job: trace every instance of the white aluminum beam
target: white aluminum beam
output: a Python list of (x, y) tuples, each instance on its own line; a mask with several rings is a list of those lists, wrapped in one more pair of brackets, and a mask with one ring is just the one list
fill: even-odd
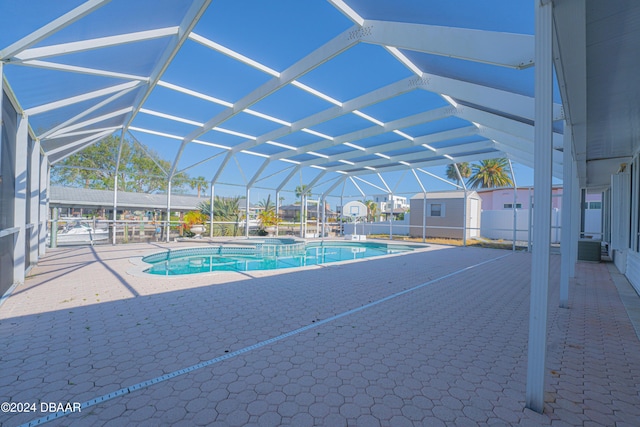
[(25, 110), (25, 114), (32, 116), (38, 114), (78, 103), (103, 96), (118, 92), (123, 90), (132, 89), (139, 85), (141, 83), (134, 81), (113, 86), (98, 90), (75, 96), (34, 107)]
[(312, 127), (319, 124), (363, 108), (368, 106), (408, 92), (415, 89), (411, 84), (411, 79), (407, 78), (368, 93), (348, 101), (342, 103), (342, 107), (335, 106), (312, 115), (280, 128), (259, 136), (254, 140), (244, 142), (240, 144), (235, 148), (237, 151), (249, 148), (270, 141), (277, 139), (303, 129)]
[(17, 59), (21, 61), (40, 59), (54, 56), (70, 54), (107, 47), (115, 46), (130, 43), (149, 40), (176, 35), (178, 31), (178, 27), (167, 27), (169, 28), (155, 29), (133, 33), (116, 35), (78, 41), (61, 44), (28, 49), (14, 56), (13, 63)]
[(223, 54), (235, 60), (243, 63), (268, 74), (274, 77), (279, 77), (280, 73), (277, 71), (228, 48), (202, 36), (192, 32), (189, 36), (190, 39), (208, 48)]
[(52, 136), (47, 137), (46, 140), (49, 141), (62, 138), (69, 138), (69, 137), (85, 135), (90, 134), (95, 134), (95, 133), (108, 130), (115, 131), (119, 129), (123, 129), (121, 125), (117, 126), (108, 127), (100, 128), (96, 128), (88, 129), (72, 132), (61, 134), (56, 134)]
[[(73, 125), (76, 127), (71, 128), (72, 125), (82, 118), (96, 111), (128, 93), (132, 88), (115, 94), (84, 111), (56, 126), (40, 135), (39, 138), (43, 140), (51, 136), (54, 136), (60, 134), (64, 134), (70, 131), (84, 127), (85, 125), (81, 126)], [(127, 111), (131, 111), (128, 108), (121, 110), (124, 115)], [(68, 129), (67, 126), (71, 126)]]
[[(359, 170), (355, 172), (343, 171), (345, 173), (345, 177), (356, 176), (361, 176), (380, 173), (384, 173), (401, 170), (414, 169), (418, 170), (423, 167), (441, 166), (450, 164), (452, 160), (446, 159), (441, 159), (436, 161), (424, 161), (412, 163), (408, 165), (398, 163), (396, 166), (387, 166), (372, 170)], [(500, 151), (494, 151), (494, 152), (483, 154), (477, 154), (469, 156), (463, 156), (455, 158), (455, 162), (469, 162), (492, 158), (503, 157), (507, 154)], [(455, 186), (455, 184), (447, 181), (442, 178), (439, 178), (443, 181)]]
[[(140, 92), (132, 104), (133, 106), (130, 116), (126, 121), (125, 130), (129, 127), (133, 121), (139, 110), (143, 106), (165, 71), (184, 43), (195, 26), (210, 4), (212, 0), (194, 0), (182, 20), (178, 28), (177, 35), (168, 45), (157, 64), (154, 68), (149, 77), (149, 83), (145, 92)], [(175, 166), (170, 172), (169, 182), (175, 172)], [(173, 165), (177, 166), (177, 158)]]
[[(356, 175), (353, 176), (349, 178), (355, 179), (368, 185), (376, 189), (386, 193), (391, 193), (391, 191), (389, 187), (388, 187), (385, 182), (385, 188), (381, 187), (370, 182)], [(381, 175), (378, 173), (375, 175), (380, 179), (381, 179)]]
[(208, 121), (201, 127), (192, 132), (186, 136), (176, 156), (171, 171), (172, 175), (175, 171), (177, 165), (186, 145), (199, 136), (238, 114), (252, 105), (310, 71), (356, 44), (360, 39), (349, 36), (352, 30), (347, 30), (297, 62), (282, 72), (279, 77), (274, 77), (244, 97), (234, 104), (233, 108), (228, 108), (217, 115)]
[(79, 140), (69, 143), (57, 148), (49, 150), (45, 150), (48, 155), (52, 156), (57, 153), (67, 150), (67, 149), (81, 145), (96, 138), (102, 138), (114, 132), (112, 130), (108, 130), (92, 135), (88, 136)]
[(526, 68), (533, 65), (534, 47), (534, 37), (530, 35), (489, 31), (454, 27), (448, 27), (400, 22), (365, 20), (361, 28), (363, 42), (404, 49), (436, 55), (449, 57), (518, 69)]
[(285, 178), (277, 188), (276, 191), (279, 192), (283, 189), (286, 184), (290, 181), (301, 168), (300, 166), (295, 166), (292, 170)]
[(21, 39), (11, 45), (0, 51), (0, 60), (5, 60), (13, 57), (28, 48), (87, 15), (111, 1), (109, 0), (89, 0), (84, 3)]
[(139, 76), (131, 74), (110, 71), (99, 69), (62, 64), (48, 61), (32, 60), (34, 61), (26, 61), (17, 63), (14, 65), (29, 66), (35, 68), (49, 69), (67, 72), (72, 72), (80, 74), (93, 75), (97, 76), (130, 80), (134, 80), (144, 82), (148, 82), (150, 78), (143, 76)]
[(355, 23), (361, 26), (364, 24), (365, 20), (356, 12), (342, 0), (329, 0), (330, 4), (331, 3), (347, 17)]
[(385, 123), (384, 126), (373, 126), (346, 134), (334, 137), (332, 140), (325, 140), (310, 144), (288, 152), (287, 151), (273, 155), (272, 158), (276, 159), (285, 158), (294, 155), (322, 149), (378, 135), (392, 131), (446, 118), (455, 113), (454, 107), (442, 107), (436, 109), (427, 111)]
[(127, 107), (122, 109), (109, 113), (81, 122), (59, 129), (58, 130), (55, 128), (45, 134), (41, 136), (41, 140), (45, 138), (52, 133), (48, 133), (54, 131), (53, 135), (65, 133), (86, 127), (87, 126), (107, 120), (111, 118), (117, 117), (129, 113), (132, 109), (132, 107)]
[[(99, 136), (99, 137), (92, 139), (94, 140), (89, 141), (73, 150), (69, 152), (65, 153), (58, 157), (54, 158), (53, 159), (54, 156), (50, 157), (50, 165), (54, 166), (53, 165), (76, 153), (97, 142), (101, 139), (103, 138), (103, 136)], [(66, 149), (73, 148), (71, 147), (66, 147)]]
[[(458, 153), (489, 149), (494, 147), (493, 141), (486, 140), (473, 143), (460, 144), (453, 146), (443, 148), (435, 152), (425, 149), (424, 150), (424, 154), (413, 153), (402, 155), (394, 156), (389, 159), (379, 158), (363, 162), (359, 162), (352, 166), (352, 168), (359, 168), (367, 166), (371, 166), (375, 167), (381, 164), (390, 164), (397, 163), (401, 161), (410, 161), (418, 157), (425, 159), (442, 157), (444, 155), (454, 156)], [(345, 170), (346, 165), (344, 165), (327, 168), (328, 171)], [(451, 160), (444, 159), (450, 164)]]
[[(534, 120), (535, 101), (533, 97), (518, 94), (474, 83), (467, 82), (448, 77), (439, 76), (433, 74), (423, 73), (421, 77), (414, 78), (413, 85), (420, 89), (447, 96), (451, 98), (482, 106), (492, 110), (500, 111), (532, 121)], [(554, 120), (562, 120), (565, 115), (561, 104), (554, 104)]]
[[(470, 107), (461, 106), (456, 109), (456, 116), (477, 124), (498, 130), (533, 141), (534, 139), (534, 126), (508, 118)], [(563, 141), (562, 134), (552, 132), (553, 144), (553, 148), (561, 149), (563, 145)]]
[[(413, 140), (402, 140), (366, 148), (363, 150), (355, 150), (328, 157), (323, 163), (326, 163), (360, 157), (365, 155), (369, 155), (377, 153), (383, 153), (400, 149), (418, 146), (422, 144), (433, 144), (439, 142), (457, 138), (461, 138), (476, 135), (478, 134), (478, 129), (472, 125), (468, 127), (445, 131), (414, 138)], [(301, 165), (308, 166), (311, 164), (317, 164), (318, 160), (314, 159), (306, 162), (301, 162)], [(435, 152), (441, 154), (447, 154), (446, 148), (435, 150)], [(490, 146), (491, 142), (485, 142), (482, 147)]]

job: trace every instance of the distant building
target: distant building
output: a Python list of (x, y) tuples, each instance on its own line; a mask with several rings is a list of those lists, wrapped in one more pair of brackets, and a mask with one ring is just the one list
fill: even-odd
[[(300, 212), (301, 208), (300, 204), (290, 204), (292, 205), (281, 206), (279, 209), (280, 217), (285, 221), (300, 221)], [(307, 207), (307, 219), (309, 220), (319, 218), (321, 220), (322, 210), (318, 210), (318, 207), (316, 203), (309, 203)], [(331, 210), (328, 203), (325, 206), (325, 218), (329, 220), (335, 217), (336, 213)], [(317, 215), (319, 211), (320, 216)]]
[(373, 201), (378, 205), (378, 216), (384, 220), (388, 219), (391, 213), (391, 211), (396, 218), (406, 213), (409, 209), (409, 205), (406, 197), (394, 195), (392, 196), (388, 194), (381, 194), (372, 196)]
[(480, 220), (483, 202), (476, 191), (466, 191), (466, 210), (465, 206), (465, 191), (458, 191), (449, 191), (420, 193), (413, 196), (410, 201), (410, 236), (415, 237), (422, 237), (423, 233), (427, 237), (462, 239), (466, 227), (466, 238), (480, 236)]

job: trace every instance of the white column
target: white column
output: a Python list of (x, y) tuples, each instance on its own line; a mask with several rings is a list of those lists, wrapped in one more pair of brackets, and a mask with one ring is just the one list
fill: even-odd
[(214, 215), (214, 196), (215, 192), (214, 188), (214, 184), (212, 181), (211, 185), (210, 204), (210, 233), (210, 238), (213, 238)]
[(41, 158), (40, 169), (39, 201), (39, 256), (41, 257), (45, 255), (46, 251), (46, 241), (49, 210), (48, 207), (48, 187), (49, 177), (48, 158), (46, 155)]
[(31, 264), (35, 264), (38, 260), (39, 246), (39, 216), (40, 160), (40, 144), (39, 140), (34, 140), (31, 153), (29, 153), (30, 169), (31, 173), (30, 180), (30, 192), (28, 202), (30, 205), (30, 216), (28, 220), (32, 227), (29, 231), (30, 246), (30, 260)]
[(249, 238), (249, 216), (250, 196), (250, 188), (246, 186), (246, 198), (245, 219), (245, 237)]
[(275, 203), (275, 212), (277, 221), (275, 227), (276, 230), (275, 235), (277, 238), (279, 235), (279, 228), (280, 208), (280, 192), (278, 189), (275, 194), (276, 198)]
[(15, 167), (14, 174), (15, 181), (14, 210), (14, 215), (13, 226), (19, 228), (18, 232), (14, 234), (14, 248), (13, 252), (14, 266), (14, 283), (19, 284), (23, 283), (25, 278), (25, 251), (26, 225), (26, 206), (28, 195), (26, 194), (27, 190), (27, 183), (26, 179), (27, 171), (28, 143), (28, 120), (26, 116), (18, 114), (18, 124), (16, 133), (16, 137), (14, 163)]
[(394, 208), (393, 193), (389, 193), (390, 209), (389, 233), (389, 239), (393, 241), (393, 225), (394, 217), (393, 212), (394, 214)]
[(422, 226), (422, 242), (425, 243), (426, 241), (426, 227), (427, 207), (427, 196), (426, 192), (423, 192), (423, 205)]
[(165, 241), (168, 243), (170, 240), (170, 222), (171, 200), (171, 188), (172, 186), (171, 179), (168, 180), (167, 202), (167, 219), (165, 227), (166, 233), (166, 237)]
[(517, 227), (517, 184), (515, 174), (511, 160), (512, 159), (508, 159), (512, 178), (514, 194), (513, 203), (513, 236), (512, 251), (516, 251)]
[(571, 265), (573, 262), (571, 255), (571, 244), (573, 236), (571, 222), (573, 215), (574, 204), (572, 199), (573, 191), (572, 192), (574, 174), (573, 170), (572, 139), (573, 138), (571, 126), (566, 123), (564, 131), (563, 154), (564, 152), (563, 169), (562, 219), (561, 236), (561, 265), (560, 288), (560, 297), (559, 306), (562, 308), (569, 308), (569, 283), (571, 275)]
[[(326, 218), (326, 211), (325, 207), (326, 203), (326, 196), (323, 195), (320, 200), (319, 203), (320, 204), (321, 203), (322, 212), (321, 227), (320, 234), (321, 232), (321, 237), (323, 240), (325, 236)], [(319, 209), (320, 209), (320, 205), (319, 205)]]
[(340, 226), (340, 236), (343, 237), (344, 235), (344, 220), (343, 222), (344, 214), (344, 201), (342, 193), (340, 197), (341, 211), (339, 220)]
[(466, 188), (464, 190), (463, 211), (463, 246), (465, 246), (466, 248), (467, 242), (467, 230), (468, 208), (467, 206), (468, 202), (468, 198), (467, 200), (468, 194)]
[[(580, 231), (580, 221), (575, 220), (571, 224), (571, 243), (570, 260), (571, 258), (569, 277), (575, 277), (575, 267), (577, 262), (578, 248), (578, 243)], [(577, 163), (572, 159), (573, 165), (572, 163), (573, 176), (572, 185), (570, 189), (572, 193), (572, 213), (578, 213), (582, 208), (579, 196), (580, 192), (579, 180), (577, 172)]]
[(552, 119), (553, 105), (552, 92), (553, 88), (552, 77), (552, 4), (550, 0), (535, 0), (535, 120), (534, 143), (534, 204), (536, 211), (533, 221), (534, 245), (531, 270), (531, 286), (528, 353), (527, 362), (526, 407), (542, 414), (544, 407), (544, 391), (546, 348), (548, 279), (549, 275), (549, 254), (551, 222), (552, 150)]
[(300, 200), (300, 238), (304, 237), (303, 225), (304, 217), (304, 210), (306, 206), (306, 198), (305, 194), (302, 194)]
[(112, 233), (112, 244), (115, 245), (116, 243), (116, 236), (117, 228), (116, 224), (117, 218), (117, 207), (118, 185), (118, 175), (119, 174), (115, 173), (114, 178), (114, 183), (113, 206), (113, 213), (112, 218), (113, 216)]

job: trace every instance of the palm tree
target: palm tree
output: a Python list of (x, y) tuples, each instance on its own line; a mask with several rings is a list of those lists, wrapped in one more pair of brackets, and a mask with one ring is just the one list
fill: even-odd
[(378, 205), (375, 201), (371, 200), (366, 200), (362, 203), (364, 203), (368, 210), (367, 217), (367, 221), (372, 222), (376, 220), (378, 213)]
[(275, 206), (273, 202), (272, 202), (270, 198), (270, 193), (267, 198), (262, 200), (261, 201), (257, 203), (257, 207), (264, 211), (275, 210)]
[(480, 164), (472, 164), (472, 170), (473, 172), (469, 179), (468, 184), (471, 188), (483, 188), (500, 187), (513, 186), (513, 181), (509, 175), (510, 171), (509, 166), (508, 159), (504, 158), (497, 158), (480, 161)]
[(308, 186), (306, 185), (300, 185), (295, 188), (295, 192), (296, 198), (300, 198), (300, 202), (303, 209), (301, 221), (306, 221), (307, 214), (306, 209), (305, 203), (304, 202), (306, 198), (307, 195), (309, 195), (308, 190)]
[(191, 189), (197, 189), (197, 196), (200, 197), (201, 193), (201, 191), (205, 191), (208, 187), (208, 182), (205, 177), (201, 176), (197, 176), (199, 177), (191, 178), (188, 180), (188, 184)]
[[(472, 171), (470, 167), (468, 162), (456, 163), (461, 176), (464, 180), (470, 177)], [(460, 179), (456, 170), (454, 164), (449, 164), (446, 169), (446, 177), (451, 180), (455, 181), (459, 185), (461, 184)]]
[[(223, 198), (216, 196), (214, 200), (213, 211), (213, 217), (214, 221), (226, 222), (226, 224), (218, 224), (217, 230), (214, 230), (214, 234), (218, 236), (237, 235), (238, 227), (238, 222), (240, 221), (241, 213), (239, 206), (240, 197)], [(203, 215), (211, 216), (211, 205), (209, 201), (199, 203), (198, 208)]]

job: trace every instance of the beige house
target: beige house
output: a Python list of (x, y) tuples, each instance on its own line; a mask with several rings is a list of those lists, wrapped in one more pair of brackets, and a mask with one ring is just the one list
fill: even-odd
[(466, 212), (465, 208), (465, 191), (451, 191), (420, 193), (413, 196), (410, 201), (410, 237), (436, 237), (462, 239), (466, 228), (466, 238), (480, 236), (480, 221), (482, 200), (476, 191), (466, 191)]

